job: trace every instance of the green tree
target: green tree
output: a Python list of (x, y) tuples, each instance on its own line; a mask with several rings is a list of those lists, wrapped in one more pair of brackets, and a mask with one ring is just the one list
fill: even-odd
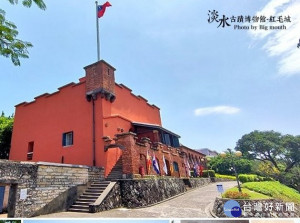
[[(224, 158), (219, 155), (220, 156), (213, 157), (210, 161), (211, 168), (217, 173), (221, 174), (230, 175), (234, 175), (233, 167), (232, 162), (232, 157), (230, 157), (229, 154), (227, 154), (228, 156), (224, 157)], [(252, 173), (252, 162), (248, 160), (241, 157), (241, 158), (234, 157), (233, 160), (234, 163), (239, 174), (243, 174)]]
[[(17, 38), (18, 36), (17, 26), (12, 22), (8, 20), (5, 18), (6, 14), (4, 10), (0, 8), (0, 55), (4, 56), (5, 57), (10, 57), (14, 65), (19, 66), (20, 64), (20, 59), (18, 58), (29, 58), (28, 54), (29, 54), (27, 49), (33, 46), (30, 42), (24, 41)], [(33, 1), (40, 9), (45, 10), (46, 6), (43, 0), (23, 0), (22, 3), (25, 7), (31, 7)], [(17, 4), (19, 0), (7, 0), (12, 4)]]
[(2, 115), (0, 117), (0, 159), (8, 159), (9, 157), (9, 153), (11, 144), (11, 140), (13, 125), (13, 121), (14, 121), (13, 117), (5, 117), (4, 113), (2, 111)]
[(285, 149), (283, 159), (284, 157), (285, 161), (284, 159), (286, 166), (285, 172), (287, 172), (296, 166), (299, 166), (300, 162), (300, 136), (285, 135), (282, 139), (282, 145), (283, 145)]
[(278, 177), (279, 181), (284, 184), (290, 187), (294, 188), (300, 192), (300, 168), (294, 167), (295, 168), (291, 168), (289, 172), (281, 172)]
[(288, 172), (292, 167), (299, 165), (300, 161), (300, 153), (299, 155), (300, 147), (300, 136), (284, 135), (278, 132), (272, 131), (257, 131), (257, 130), (245, 135), (238, 141), (235, 149), (241, 151), (247, 158), (259, 160), (267, 163), (270, 162), (274, 167), (280, 171)]

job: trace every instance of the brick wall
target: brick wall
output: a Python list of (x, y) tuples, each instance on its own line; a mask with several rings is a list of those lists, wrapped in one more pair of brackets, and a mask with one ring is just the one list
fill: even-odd
[(87, 93), (92, 92), (98, 89), (102, 89), (113, 94), (115, 93), (114, 86), (115, 88), (115, 81), (114, 74), (115, 68), (114, 68), (103, 60), (102, 60), (98, 62), (90, 65), (84, 68), (86, 71), (86, 91)]
[[(130, 133), (117, 134), (115, 139), (115, 143), (121, 145), (125, 148), (122, 153), (123, 173), (127, 175), (128, 178), (132, 178), (135, 174), (139, 174), (139, 168), (143, 167), (145, 175), (158, 175), (153, 169), (152, 164), (149, 171), (146, 164), (147, 158), (147, 151), (151, 158), (151, 164), (152, 162), (152, 157), (155, 156), (158, 161), (160, 172), (159, 176), (166, 175), (180, 177), (187, 177), (187, 175), (184, 164), (183, 157), (180, 153), (179, 149), (164, 145), (160, 143), (152, 143), (148, 138), (142, 138), (140, 142), (137, 142), (136, 134), (129, 132)], [(178, 164), (179, 171), (170, 172), (170, 166), (174, 164), (172, 163), (175, 162)], [(163, 170), (164, 163), (163, 162), (163, 157), (165, 158), (168, 168), (168, 175)]]

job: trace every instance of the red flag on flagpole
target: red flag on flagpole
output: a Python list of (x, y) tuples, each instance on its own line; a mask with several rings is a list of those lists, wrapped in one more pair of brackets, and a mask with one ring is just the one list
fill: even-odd
[(96, 5), (96, 21), (97, 37), (97, 58), (99, 62), (100, 60), (100, 46), (99, 29), (99, 20), (98, 22), (99, 18), (100, 18), (104, 15), (106, 8), (106, 7), (110, 7), (112, 5), (108, 2), (107, 2), (102, 5), (98, 5), (98, 3), (99, 2), (95, 1)]
[(102, 5), (98, 5), (98, 13), (97, 14), (98, 18), (101, 18), (104, 14), (107, 6), (108, 7), (113, 6), (108, 2), (107, 2)]

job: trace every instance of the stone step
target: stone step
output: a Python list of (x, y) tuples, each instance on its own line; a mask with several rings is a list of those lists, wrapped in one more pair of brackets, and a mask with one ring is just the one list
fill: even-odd
[(89, 204), (91, 204), (95, 202), (96, 201), (89, 202), (91, 201), (85, 201), (77, 200), (74, 204), (74, 205), (78, 205), (89, 206)]
[(75, 203), (78, 202), (92, 203), (93, 203), (97, 200), (93, 198), (92, 199), (90, 198), (80, 198), (78, 199), (77, 199)]
[(90, 189), (91, 188), (92, 189), (101, 188), (105, 188), (109, 185), (92, 185), (88, 188)]
[(111, 173), (108, 175), (121, 174), (122, 174), (122, 171), (116, 172), (117, 171), (113, 172), (109, 172)]
[(109, 176), (105, 179), (113, 179), (117, 178), (118, 179), (122, 179), (122, 176), (121, 175), (117, 175), (115, 176)]
[(101, 189), (103, 188), (100, 189), (90, 188), (88, 189), (84, 192), (92, 193), (96, 193), (101, 194), (105, 189), (106, 188)]
[(117, 169), (112, 169), (110, 173), (115, 172), (122, 172), (122, 167)]
[(70, 207), (68, 211), (73, 212), (80, 212), (89, 213), (89, 210), (81, 209), (71, 208)]
[(101, 194), (110, 183), (110, 181), (100, 181), (96, 182), (93, 182), (90, 186), (90, 187), (86, 189), (84, 193), (76, 200), (74, 204), (70, 207), (68, 211), (77, 212), (89, 212), (89, 204), (93, 203), (98, 199)]
[(89, 210), (89, 205), (73, 205), (72, 204), (71, 209), (83, 210), (88, 212)]
[(118, 177), (122, 177), (122, 174), (111, 174), (113, 175), (108, 175), (107, 178)]
[(105, 187), (109, 185), (109, 181), (108, 183), (104, 182), (102, 183), (92, 183), (91, 186), (92, 187), (98, 186), (103, 187)]
[(89, 196), (94, 197), (98, 197), (102, 194), (100, 193), (86, 192), (85, 192), (81, 195), (84, 196)]
[(95, 200), (100, 196), (94, 195), (81, 195), (79, 199), (91, 200)]
[(108, 175), (108, 177), (119, 177), (123, 175), (121, 174), (112, 174)]

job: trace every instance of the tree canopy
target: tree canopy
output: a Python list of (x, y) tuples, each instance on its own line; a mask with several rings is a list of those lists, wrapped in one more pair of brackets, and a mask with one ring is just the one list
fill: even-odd
[[(29, 56), (28, 48), (32, 47), (33, 45), (29, 42), (18, 39), (18, 35), (17, 26), (12, 22), (6, 19), (6, 14), (4, 10), (0, 8), (0, 55), (1, 55), (5, 57), (10, 57), (13, 64), (17, 66), (20, 66), (20, 58), (28, 58)], [(23, 0), (22, 3), (25, 7), (31, 7), (33, 1), (40, 9), (45, 10), (46, 6), (43, 0)], [(19, 0), (7, 0), (12, 4), (17, 4)]]
[(13, 125), (14, 120), (13, 117), (7, 116), (9, 117), (5, 117), (3, 111), (0, 117), (0, 159), (8, 159), (9, 157), (9, 153), (11, 144), (11, 140)]
[(300, 136), (286, 135), (282, 135), (281, 133), (273, 131), (257, 131), (257, 130), (245, 135), (238, 141), (235, 149), (241, 151), (247, 158), (259, 160), (265, 162), (271, 162), (277, 169), (282, 171), (287, 172), (300, 163)]
[(234, 175), (233, 166), (233, 162), (239, 174), (244, 174), (251, 173), (252, 169), (252, 163), (248, 159), (238, 158), (234, 158), (233, 160), (231, 156), (230, 158), (230, 154), (226, 154), (228, 155), (224, 158), (220, 156), (217, 156), (211, 159), (209, 163), (212, 169), (216, 172), (220, 174), (233, 175)]

